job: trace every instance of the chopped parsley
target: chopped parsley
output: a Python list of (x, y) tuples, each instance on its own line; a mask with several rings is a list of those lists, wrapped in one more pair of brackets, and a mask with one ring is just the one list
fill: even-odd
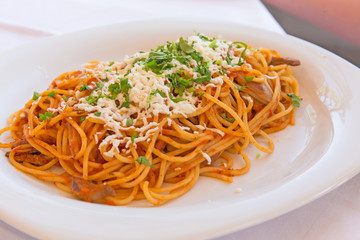
[(62, 96), (66, 103), (68, 101), (68, 97), (64, 95)]
[(229, 54), (228, 53), (225, 59), (228, 65), (231, 65), (232, 60)]
[(226, 113), (223, 113), (219, 115), (224, 118), (226, 120), (231, 123), (232, 123), (236, 120), (233, 118), (227, 118)]
[(55, 116), (55, 114), (50, 112), (46, 112), (43, 114), (40, 113), (39, 116), (42, 121), (49, 120), (50, 117)]
[(34, 92), (33, 94), (33, 98), (31, 99), (36, 100), (39, 98), (39, 93), (38, 92)]
[(99, 117), (101, 114), (101, 112), (95, 112), (94, 115)]
[(121, 91), (120, 85), (117, 81), (116, 83), (110, 84), (108, 88), (108, 91), (112, 94), (113, 98), (114, 100), (118, 94), (122, 92)]
[(164, 98), (166, 96), (165, 93), (164, 93), (158, 89), (153, 89), (150, 94), (151, 95), (159, 94), (160, 96)]
[(97, 89), (102, 89), (104, 86), (104, 84), (100, 82), (96, 82), (95, 85), (96, 83)]
[(248, 82), (251, 82), (254, 78), (254, 76), (247, 76), (243, 78)]
[(245, 57), (245, 53), (248, 47), (247, 44), (246, 44), (242, 42), (234, 42), (234, 44), (239, 44), (243, 46), (244, 48), (244, 49), (241, 54), (239, 60), (238, 65), (241, 65), (239, 66), (243, 65)]
[(206, 93), (204, 92), (203, 92), (199, 94), (199, 97), (201, 97)]
[(154, 168), (154, 165), (150, 164), (150, 161), (144, 156), (139, 156), (136, 160), (139, 164), (143, 164), (149, 166), (149, 167)]
[(47, 95), (50, 97), (54, 97), (56, 93), (53, 91), (52, 91)]
[(217, 48), (216, 42), (217, 44), (217, 40), (216, 39), (212, 41), (209, 45), (209, 47), (215, 50), (216, 46)]
[(120, 108), (125, 107), (126, 108), (130, 108), (130, 104), (129, 95), (125, 95), (125, 102), (123, 102), (121, 106), (120, 107)]
[(152, 89), (152, 91), (151, 91), (149, 96), (148, 96), (146, 101), (148, 102), (146, 103), (150, 103), (152, 96), (156, 95), (154, 94), (159, 94), (160, 96), (164, 98), (166, 97), (165, 93), (161, 91), (158, 89)]
[(134, 132), (131, 138), (131, 142), (134, 143), (135, 138), (138, 138), (138, 134), (135, 132)]
[(214, 60), (214, 64), (221, 65), (222, 61), (220, 60), (216, 60), (215, 62)]
[(79, 120), (81, 124), (83, 121), (85, 121), (86, 117), (87, 116), (81, 116)]
[(174, 102), (175, 103), (177, 103), (181, 101), (185, 101), (188, 99), (184, 98), (174, 98), (170, 96), (169, 95), (170, 100)]
[(179, 46), (182, 51), (187, 54), (191, 54), (191, 53), (195, 52), (195, 50), (192, 46), (188, 44), (188, 41), (184, 40), (183, 40), (182, 36), (179, 40)]
[(126, 125), (127, 127), (133, 124), (133, 120), (134, 119), (128, 118), (126, 120)]
[(302, 102), (302, 98), (300, 98), (293, 93), (289, 93), (286, 95), (290, 97), (292, 101), (292, 105), (296, 107), (299, 107), (300, 105), (301, 100)]
[(249, 87), (244, 84), (241, 84), (243, 85), (239, 87), (235, 85), (234, 87), (236, 90), (240, 90), (240, 91), (247, 87)]
[(113, 65), (114, 64), (113, 60), (111, 63), (110, 61), (109, 67)]
[(186, 91), (191, 93), (196, 92), (196, 89), (193, 87), (189, 88), (187, 88)]
[(88, 104), (92, 104), (96, 102), (98, 99), (95, 97), (91, 95), (90, 95), (86, 97), (85, 98), (88, 103)]
[(80, 91), (90, 90), (89, 86), (85, 84), (80, 87)]
[[(129, 89), (133, 88), (132, 87), (127, 78), (119, 78), (120, 82), (121, 83), (117, 82), (109, 85), (108, 90), (111, 94), (113, 96), (109, 97), (113, 100), (117, 97), (118, 94), (122, 93), (127, 94)], [(128, 99), (127, 101), (129, 101)], [(125, 97), (126, 99), (126, 96)]]

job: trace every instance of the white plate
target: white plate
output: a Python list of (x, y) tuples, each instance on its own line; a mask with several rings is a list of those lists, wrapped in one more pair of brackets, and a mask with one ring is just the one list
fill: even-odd
[[(294, 209), (315, 199), (351, 178), (360, 171), (360, 162), (354, 154), (360, 147), (358, 139), (360, 110), (360, 96), (357, 92), (360, 87), (360, 71), (354, 66), (333, 54), (321, 48), (297, 38), (251, 28), (232, 23), (220, 22), (183, 21), (165, 19), (110, 25), (46, 39), (8, 52), (0, 56), (1, 87), (0, 98), (2, 105), (0, 112), (2, 126), (6, 125), (6, 116), (24, 105), (34, 91), (44, 90), (56, 76), (66, 71), (79, 68), (81, 64), (91, 60), (120, 60), (124, 55), (152, 48), (167, 41), (190, 35), (195, 31), (233, 41), (242, 41), (254, 46), (274, 49), (279, 51), (281, 55), (301, 59), (302, 66), (294, 68), (294, 73), (300, 83), (301, 94), (304, 99), (297, 114), (297, 125), (272, 135), (276, 145), (275, 152), (269, 155), (262, 154), (260, 159), (254, 159), (258, 151), (251, 146), (248, 150), (249, 156), (253, 158), (251, 171), (243, 176), (235, 178), (231, 185), (209, 178), (202, 178), (188, 194), (161, 207), (143, 208), (105, 206), (78, 201), (65, 196), (52, 186), (39, 181), (14, 169), (4, 156), (0, 156), (0, 216), (3, 220), (29, 234), (39, 238), (56, 239), (137, 239), (141, 238), (160, 239), (200, 239), (218, 236), (253, 225), (277, 216)], [(235, 193), (236, 188), (241, 188), (243, 192)]]

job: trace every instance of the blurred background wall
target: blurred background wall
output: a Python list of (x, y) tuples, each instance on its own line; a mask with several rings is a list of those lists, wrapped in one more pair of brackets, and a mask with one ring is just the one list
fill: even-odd
[[(346, 59), (355, 65), (360, 67), (360, 45), (354, 42), (349, 41), (337, 35), (303, 19), (292, 14), (285, 10), (279, 8), (270, 3), (266, 0), (262, 0), (263, 3), (274, 17), (284, 29), (288, 34), (298, 37), (313, 43), (322, 47)], [(360, 29), (354, 28), (352, 34), (354, 34), (353, 39), (360, 39)], [(356, 10), (358, 10), (358, 17), (360, 20), (360, 8)], [(348, 0), (338, 0), (340, 2), (344, 2)], [(358, 8), (357, 4), (354, 8)], [(356, 0), (359, 2), (360, 4), (360, 0)]]

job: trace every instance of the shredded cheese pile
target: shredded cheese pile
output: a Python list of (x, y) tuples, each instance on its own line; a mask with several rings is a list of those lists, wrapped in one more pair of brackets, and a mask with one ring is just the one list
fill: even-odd
[[(87, 111), (91, 117), (102, 119), (107, 127), (115, 133), (106, 137), (99, 146), (111, 142), (113, 148), (106, 153), (111, 158), (119, 144), (126, 144), (125, 148), (128, 148), (130, 144), (148, 140), (157, 129), (157, 122), (148, 123), (147, 119), (162, 114), (170, 116), (174, 114), (180, 114), (185, 117), (194, 112), (199, 108), (202, 92), (208, 87), (215, 87), (223, 84), (222, 76), (227, 73), (226, 69), (235, 65), (247, 64), (239, 53), (244, 51), (248, 54), (252, 54), (244, 43), (221, 40), (206, 37), (202, 34), (197, 34), (185, 40), (181, 38), (175, 42), (169, 42), (165, 45), (149, 52), (139, 52), (130, 57), (126, 56), (122, 62), (102, 62), (94, 68), (84, 68), (85, 73), (95, 76), (99, 81), (92, 85), (82, 87), (75, 95), (80, 96), (82, 91), (90, 89), (91, 95), (84, 97), (79, 97), (78, 102), (73, 106), (77, 110)], [(134, 128), (137, 134), (136, 138), (123, 137), (121, 131)], [(134, 127), (137, 120), (143, 121), (142, 127)], [(199, 126), (200, 131), (205, 126)]]

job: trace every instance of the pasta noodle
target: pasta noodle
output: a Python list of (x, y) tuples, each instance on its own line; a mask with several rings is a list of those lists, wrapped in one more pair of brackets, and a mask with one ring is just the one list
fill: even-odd
[[(232, 42), (208, 37), (202, 34), (197, 34), (188, 38), (168, 43), (148, 52), (140, 52), (119, 62), (103, 62), (93, 61), (84, 65), (83, 69), (64, 73), (54, 79), (48, 89), (41, 93), (34, 92), (33, 98), (25, 104), (24, 108), (9, 116), (9, 126), (0, 130), (0, 135), (9, 130), (13, 141), (9, 143), (1, 143), (0, 147), (10, 149), (6, 155), (14, 167), (43, 181), (53, 182), (59, 189), (72, 194), (81, 200), (114, 205), (125, 205), (137, 200), (145, 199), (154, 205), (161, 205), (186, 193), (195, 185), (201, 175), (232, 183), (234, 177), (249, 172), (251, 162), (245, 150), (251, 144), (264, 153), (274, 152), (274, 144), (269, 134), (295, 124), (295, 112), (300, 102), (298, 83), (292, 73), (290, 65), (298, 65), (300, 61), (281, 57), (276, 51), (263, 48), (253, 48), (242, 42)], [(233, 153), (240, 155), (242, 167), (237, 170), (234, 166)], [(259, 138), (265, 139), (269, 144), (259, 144)], [(52, 170), (61, 168), (62, 173), (58, 174)]]

